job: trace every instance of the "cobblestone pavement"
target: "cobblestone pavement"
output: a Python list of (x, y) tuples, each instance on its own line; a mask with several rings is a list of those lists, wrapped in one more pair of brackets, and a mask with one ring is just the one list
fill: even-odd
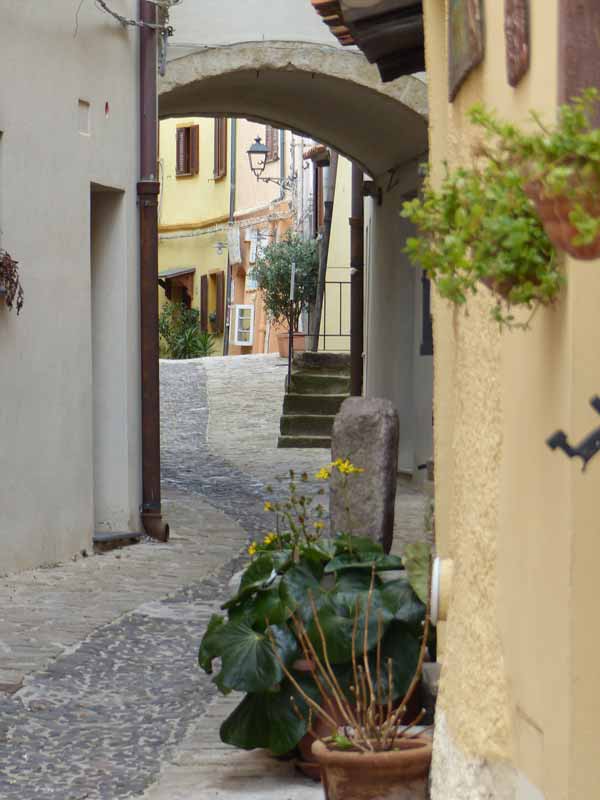
[[(228, 752), (218, 741), (217, 722), (226, 712), (231, 699), (216, 698), (213, 685), (195, 666), (197, 645), (207, 619), (228, 593), (228, 583), (244, 561), (239, 555), (246, 541), (268, 525), (262, 509), (266, 485), (290, 466), (311, 471), (328, 459), (324, 451), (277, 451), (275, 446), (285, 371), (276, 357), (250, 358), (181, 363), (165, 362), (161, 365), (165, 509), (174, 533), (168, 546), (147, 541), (127, 549), (7, 577), (0, 581), (0, 800), (116, 800), (143, 794), (151, 800), (201, 800), (276, 797), (280, 800), (313, 800), (321, 790), (293, 775), (289, 766), (251, 754)], [(424, 499), (408, 486), (404, 496), (403, 538), (420, 536)]]

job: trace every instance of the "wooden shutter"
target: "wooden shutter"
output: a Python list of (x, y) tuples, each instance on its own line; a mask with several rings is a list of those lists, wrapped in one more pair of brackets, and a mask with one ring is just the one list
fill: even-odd
[(227, 173), (227, 118), (215, 118), (214, 127), (214, 179), (224, 178)]
[(200, 156), (199, 149), (199, 125), (194, 125), (189, 128), (189, 173), (196, 176), (199, 172), (199, 160)]
[(266, 159), (268, 161), (273, 161), (279, 159), (279, 131), (268, 124), (265, 131), (265, 144), (268, 149), (268, 153)]
[(189, 148), (188, 144), (189, 140), (189, 129), (185, 127), (176, 128), (176, 175), (184, 175), (189, 174)]
[(216, 312), (217, 316), (216, 323), (216, 332), (220, 334), (224, 332), (225, 310), (225, 273), (222, 271), (216, 274)]
[(202, 331), (208, 331), (208, 276), (206, 275), (201, 276), (200, 289), (200, 327)]

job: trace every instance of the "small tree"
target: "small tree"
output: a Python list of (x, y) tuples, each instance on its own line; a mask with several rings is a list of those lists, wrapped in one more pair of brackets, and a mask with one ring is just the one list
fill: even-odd
[[(305, 240), (295, 233), (288, 232), (283, 240), (268, 245), (254, 267), (253, 275), (262, 294), (267, 312), (274, 320), (280, 322), (285, 320), (290, 330), (297, 332), (301, 313), (316, 301), (319, 261), (316, 240)], [(290, 291), (292, 268), (292, 263), (296, 264), (294, 302), (290, 303)]]
[(211, 334), (200, 330), (199, 312), (195, 309), (188, 308), (182, 303), (175, 303), (167, 301), (163, 307), (159, 319), (159, 332), (167, 347), (169, 356), (174, 359), (185, 359), (211, 356), (215, 347), (215, 337)]

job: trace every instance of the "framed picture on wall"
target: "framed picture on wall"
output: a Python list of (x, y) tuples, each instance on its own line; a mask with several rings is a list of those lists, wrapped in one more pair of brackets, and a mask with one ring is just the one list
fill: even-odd
[(449, 97), (450, 103), (454, 100), (460, 88), (473, 69), (483, 61), (485, 48), (483, 10), (482, 0), (449, 0), (448, 46), (449, 62)]

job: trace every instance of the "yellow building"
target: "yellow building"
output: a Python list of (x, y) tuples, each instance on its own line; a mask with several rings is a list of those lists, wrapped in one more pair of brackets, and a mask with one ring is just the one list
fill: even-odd
[[(280, 239), (291, 228), (310, 238), (319, 235), (323, 222), (323, 185), (327, 178), (329, 152), (322, 145), (316, 148), (327, 155), (327, 163), (304, 157), (314, 143), (293, 133), (243, 119), (236, 120), (193, 118), (163, 120), (160, 127), (161, 197), (159, 211), (159, 281), (161, 306), (166, 298), (200, 309), (202, 327), (217, 336), (216, 354), (237, 354), (278, 352), (277, 334), (284, 331), (268, 319), (252, 276), (252, 268), (265, 245)], [(349, 351), (350, 337), (349, 231), (351, 166), (347, 159), (339, 158), (336, 193), (319, 349), (333, 351)], [(247, 151), (258, 136), (270, 149), (260, 181), (251, 171)]]
[(227, 257), (227, 232), (230, 213), (230, 184), (229, 121), (225, 119), (165, 119), (160, 125), (160, 168), (161, 190), (159, 210), (159, 279), (161, 304), (166, 298), (182, 302), (201, 311), (201, 325), (216, 336), (216, 353), (223, 352), (226, 307)]
[[(528, 331), (502, 332), (490, 319), (491, 295), (484, 289), (468, 301), (468, 315), (435, 298), (435, 382), (436, 526), (440, 554), (455, 563), (448, 618), (443, 631), (443, 666), (436, 722), (432, 797), (436, 800), (457, 800), (488, 797), (527, 800), (590, 800), (600, 796), (600, 763), (596, 733), (600, 709), (596, 566), (600, 560), (600, 519), (597, 500), (600, 458), (583, 474), (579, 465), (547, 447), (546, 438), (560, 427), (577, 440), (599, 424), (588, 400), (600, 390), (598, 309), (600, 304), (600, 264), (563, 258), (567, 286), (554, 307), (540, 310)], [(511, 16), (505, 20), (505, 3), (487, 0), (482, 5), (486, 25), (480, 27), (478, 2), (424, 0), (430, 110), (430, 161), (436, 182), (441, 177), (445, 160), (455, 165), (469, 159), (475, 133), (465, 114), (476, 101), (485, 101), (505, 117), (525, 124), (530, 108), (539, 111), (551, 123), (561, 102), (588, 85), (600, 85), (597, 3), (530, 0), (530, 65), (522, 64), (527, 45), (527, 26), (515, 26), (522, 3), (510, 4)], [(466, 52), (448, 51), (447, 42), (456, 43), (448, 29), (449, 9), (453, 25), (461, 25), (461, 14), (470, 14), (471, 32), (462, 42)], [(507, 79), (507, 54), (525, 73), (514, 89)], [(460, 87), (452, 74), (467, 78)]]

